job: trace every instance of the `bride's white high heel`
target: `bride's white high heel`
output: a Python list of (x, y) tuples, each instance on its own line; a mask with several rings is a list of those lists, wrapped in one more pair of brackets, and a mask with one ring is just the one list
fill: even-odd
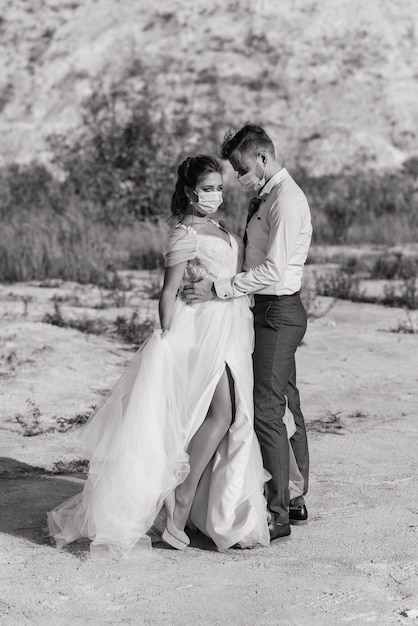
[(162, 538), (164, 542), (179, 550), (184, 550), (190, 543), (190, 539), (184, 531), (180, 531), (175, 525), (173, 519), (175, 504), (175, 495), (173, 491), (164, 501), (167, 513), (167, 517), (166, 526), (162, 534)]

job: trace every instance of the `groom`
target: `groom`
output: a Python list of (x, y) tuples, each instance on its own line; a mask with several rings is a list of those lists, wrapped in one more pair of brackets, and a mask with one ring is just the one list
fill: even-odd
[(191, 303), (218, 297), (222, 299), (238, 297), (247, 294), (254, 294), (255, 349), (253, 354), (254, 374), (254, 426), (261, 448), (264, 467), (273, 476), (268, 484), (268, 506), (271, 513), (270, 534), (272, 543), (291, 534), (290, 524), (307, 522), (308, 515), (303, 496), (289, 502), (289, 447), (286, 428), (283, 419), (286, 409), (286, 397), (296, 425), (296, 431), (290, 440), (297, 464), (304, 480), (304, 496), (308, 490), (309, 456), (306, 432), (296, 381), (295, 352), (306, 331), (306, 313), (299, 295), (304, 264), (306, 260), (312, 234), (310, 210), (306, 197), (287, 171), (276, 159), (274, 146), (270, 138), (260, 126), (247, 124), (236, 133), (228, 132), (220, 148), (220, 156), (229, 162), (238, 175), (238, 180), (246, 189), (258, 192), (256, 197), (251, 200), (244, 240), (246, 247), (243, 271), (229, 279), (216, 280), (204, 279), (184, 288), (184, 297)]

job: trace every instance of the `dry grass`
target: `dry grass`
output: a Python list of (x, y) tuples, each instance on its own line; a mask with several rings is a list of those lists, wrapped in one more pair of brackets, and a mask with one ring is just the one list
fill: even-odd
[(323, 434), (327, 434), (344, 435), (344, 425), (340, 417), (340, 412), (335, 413), (327, 412), (325, 416), (316, 420), (312, 420), (306, 423), (306, 428), (308, 432), (315, 432)]
[(76, 459), (68, 461), (58, 461), (53, 464), (51, 472), (44, 472), (49, 473), (61, 475), (69, 475), (73, 474), (86, 473), (88, 469), (88, 461), (83, 459)]
[(96, 318), (91, 318), (84, 316), (78, 319), (65, 319), (62, 314), (59, 304), (55, 301), (54, 305), (54, 309), (53, 313), (46, 313), (43, 318), (43, 323), (49, 324), (63, 328), (71, 328), (87, 334), (100, 335), (106, 332), (108, 325), (107, 321)]
[(405, 308), (405, 317), (403, 320), (399, 320), (396, 327), (390, 328), (389, 332), (393, 333), (402, 334), (418, 334), (418, 321), (413, 319), (410, 312)]
[[(0, 170), (0, 281), (50, 280), (57, 278), (118, 288), (112, 283), (117, 269), (154, 269), (163, 265), (162, 252), (168, 229), (167, 219), (177, 164), (186, 154), (196, 150), (194, 133), (181, 113), (171, 126), (157, 106), (151, 80), (140, 97), (119, 88), (105, 90), (99, 86), (84, 104), (80, 133), (73, 137), (58, 135), (48, 138), (54, 165), (62, 173), (62, 179), (58, 180), (40, 162), (24, 165), (9, 164)], [(415, 191), (416, 165), (411, 159), (402, 171), (381, 175), (371, 172), (314, 178), (298, 167), (291, 172), (306, 194), (312, 208), (315, 243), (337, 244), (346, 243), (378, 243), (394, 245), (418, 239), (418, 195)], [(231, 231), (243, 234), (248, 199), (239, 185), (225, 185), (224, 219)], [(199, 140), (212, 152), (215, 148), (220, 129), (214, 123)]]
[(129, 319), (126, 316), (120, 315), (111, 323), (105, 319), (95, 318), (90, 318), (86, 316), (70, 319), (63, 316), (59, 303), (55, 301), (53, 312), (45, 314), (42, 321), (45, 323), (64, 328), (71, 328), (83, 333), (96, 335), (107, 334), (115, 336), (132, 345), (134, 349), (137, 349), (154, 329), (154, 324), (153, 320), (147, 319), (143, 321), (138, 321), (138, 314), (135, 310)]
[(125, 316), (118, 316), (114, 323), (116, 334), (122, 339), (128, 343), (133, 344), (134, 349), (137, 349), (144, 341), (153, 330), (155, 324), (150, 320), (146, 320), (142, 322), (138, 322), (138, 315), (135, 311), (128, 320)]
[(114, 270), (119, 268), (140, 269), (152, 269), (162, 264), (162, 250), (168, 228), (165, 223), (138, 222), (118, 228), (95, 222), (90, 218), (75, 210), (69, 215), (59, 215), (41, 214), (36, 216), (22, 215), (3, 225), (0, 231), (0, 282), (59, 279), (75, 281), (82, 284), (89, 283), (99, 284), (109, 288), (118, 288), (114, 283)]
[(32, 397), (26, 399), (27, 409), (25, 413), (15, 415), (13, 419), (20, 426), (23, 437), (32, 437), (47, 433), (53, 433), (57, 432), (64, 433), (84, 425), (93, 414), (97, 406), (92, 405), (87, 412), (77, 414), (72, 417), (57, 417), (52, 425), (43, 423), (42, 415), (41, 411), (36, 402)]
[[(194, 143), (196, 138), (183, 115), (179, 114), (171, 127), (157, 106), (152, 87), (154, 82), (150, 80), (140, 97), (118, 88), (105, 90), (99, 86), (84, 104), (81, 127), (76, 137), (57, 135), (49, 138), (54, 165), (62, 174), (60, 181), (40, 162), (24, 165), (9, 164), (0, 170), (0, 281), (50, 280), (55, 278), (111, 286), (116, 269), (154, 269), (163, 265), (162, 252), (168, 229), (167, 219), (178, 161), (198, 148)], [(381, 175), (370, 172), (314, 178), (300, 168), (293, 168), (292, 173), (311, 203), (314, 228), (314, 243), (336, 244), (347, 243), (376, 243), (394, 245), (418, 239), (418, 195), (415, 191), (418, 165), (411, 158), (402, 171)], [(248, 198), (239, 185), (226, 185), (223, 220), (232, 231), (243, 234)], [(212, 152), (219, 138), (220, 130), (214, 122), (199, 140)]]

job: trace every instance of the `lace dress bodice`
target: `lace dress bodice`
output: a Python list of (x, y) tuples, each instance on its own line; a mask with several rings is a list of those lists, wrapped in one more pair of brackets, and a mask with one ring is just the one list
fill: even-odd
[(210, 277), (214, 280), (231, 277), (240, 270), (242, 251), (239, 240), (229, 233), (230, 244), (222, 237), (205, 233), (199, 233), (193, 227), (184, 225), (180, 223), (171, 231), (165, 254), (166, 266), (172, 266), (187, 261), (184, 277), (184, 281), (194, 282), (203, 277)]

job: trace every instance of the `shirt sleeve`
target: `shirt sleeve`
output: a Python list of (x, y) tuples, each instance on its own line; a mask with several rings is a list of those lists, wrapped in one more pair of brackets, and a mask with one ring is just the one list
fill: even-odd
[(281, 202), (277, 199), (268, 212), (269, 234), (266, 259), (260, 264), (246, 272), (238, 273), (232, 278), (215, 281), (215, 290), (219, 298), (223, 299), (242, 296), (251, 293), (257, 292), (271, 285), (276, 285), (282, 282), (291, 256), (294, 250), (296, 242), (301, 230), (303, 221), (299, 203), (287, 199)]
[(169, 234), (168, 240), (163, 252), (165, 259), (165, 267), (171, 267), (195, 258), (197, 245), (197, 237), (196, 232), (192, 229), (188, 229), (180, 227), (172, 229)]

